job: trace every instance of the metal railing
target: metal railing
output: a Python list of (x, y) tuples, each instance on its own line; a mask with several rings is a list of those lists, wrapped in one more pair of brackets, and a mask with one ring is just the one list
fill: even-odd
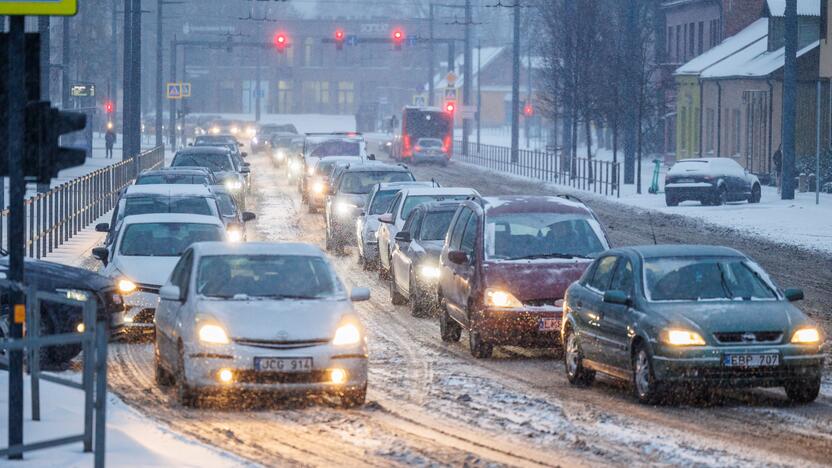
[[(18, 339), (10, 338), (0, 339), (0, 350), (5, 351), (0, 362), (8, 368), (8, 353), (13, 350), (25, 352), (31, 377), (31, 415), (33, 421), (40, 421), (40, 380), (47, 381), (84, 392), (84, 417), (82, 433), (29, 443), (0, 448), (0, 457), (20, 455), (26, 452), (81, 442), (84, 452), (94, 452), (94, 467), (103, 467), (105, 458), (106, 416), (106, 388), (108, 325), (105, 317), (97, 317), (97, 303), (93, 295), (82, 302), (66, 296), (37, 290), (36, 286), (26, 287), (26, 336)], [(45, 347), (80, 344), (82, 349), (82, 369), (81, 382), (40, 372), (40, 350)], [(43, 302), (83, 308), (83, 331), (48, 335), (40, 335), (42, 319), (41, 315)], [(16, 286), (7, 280), (0, 280), (0, 290), (9, 291)], [(10, 411), (9, 429), (12, 424)]]
[[(25, 256), (39, 259), (50, 253), (113, 208), (118, 199), (118, 195), (136, 176), (135, 158), (138, 158), (138, 171), (157, 167), (164, 162), (164, 147), (160, 146), (144, 152), (135, 157), (115, 163), (53, 187), (50, 191), (32, 196), (24, 201), (25, 217)], [(4, 236), (9, 216), (9, 209), (0, 212), (0, 246), (7, 248), (7, 240)]]
[(539, 180), (608, 196), (620, 197), (621, 163), (597, 159), (573, 158), (566, 156), (559, 156), (555, 151), (519, 149), (517, 161), (512, 163), (510, 147), (480, 144), (469, 142), (468, 149), (468, 156), (463, 156), (462, 141), (454, 141), (454, 156), (457, 160), (496, 171)]

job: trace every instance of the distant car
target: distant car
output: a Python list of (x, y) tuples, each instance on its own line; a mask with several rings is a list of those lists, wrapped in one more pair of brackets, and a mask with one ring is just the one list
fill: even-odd
[(422, 161), (431, 162), (437, 162), (446, 165), (450, 159), (450, 149), (445, 145), (441, 139), (437, 138), (419, 138), (413, 148), (413, 154), (412, 158), (413, 162), (418, 162)]
[(675, 164), (668, 172), (665, 179), (665, 198), (667, 206), (676, 206), (681, 202), (689, 200), (698, 200), (704, 205), (722, 205), (728, 202), (741, 201), (747, 201), (751, 203), (759, 203), (761, 199), (761, 185), (759, 179), (730, 158), (702, 158), (681, 160)]
[(377, 233), (380, 225), (378, 218), (386, 212), (399, 190), (406, 187), (439, 187), (439, 184), (433, 181), (408, 181), (377, 184), (369, 194), (363, 210), (356, 221), (356, 235), (359, 264), (366, 270), (376, 268), (378, 260), (378, 240)]
[(631, 381), (636, 398), (643, 403), (658, 403), (681, 387), (784, 387), (790, 400), (802, 403), (813, 401), (819, 394), (823, 356), (819, 348), (823, 342), (822, 331), (791, 303), (804, 297), (802, 290), (780, 290), (761, 267), (740, 252), (722, 247), (673, 245), (619, 248), (602, 253), (578, 282), (567, 290), (562, 335), (565, 346), (564, 358), (568, 380), (574, 385), (589, 385), (597, 371)]
[[(84, 301), (93, 295), (98, 304), (97, 317), (106, 321), (111, 335), (119, 334), (123, 325), (124, 315), (124, 301), (115, 284), (111, 279), (89, 270), (40, 260), (25, 259), (24, 280), (27, 284), (37, 284), (40, 291), (64, 295), (69, 299)], [(41, 308), (41, 335), (82, 332), (83, 312), (80, 308), (44, 301)], [(40, 365), (46, 367), (63, 367), (81, 352), (81, 344), (43, 347), (40, 353)], [(0, 298), (0, 339), (9, 338), (9, 329), (11, 313), (10, 306), (12, 300), (3, 293)], [(7, 278), (9, 260), (6, 251), (0, 251), (0, 276)], [(5, 355), (5, 351), (0, 351), (0, 356)]]
[(136, 180), (135, 185), (156, 185), (169, 184), (174, 185), (178, 184), (187, 185), (213, 185), (215, 182), (213, 172), (206, 168), (197, 168), (179, 167), (145, 171), (140, 174)]
[(239, 204), (245, 205), (245, 191), (247, 183), (244, 176), (250, 173), (250, 169), (246, 167), (239, 167), (229, 151), (221, 147), (205, 146), (201, 147), (191, 147), (178, 150), (171, 163), (171, 167), (186, 166), (195, 166), (209, 168), (214, 174), (216, 180), (224, 184), (229, 191), (235, 193)]
[(580, 277), (596, 255), (608, 249), (606, 235), (590, 209), (581, 203), (556, 197), (510, 196), (465, 201), (456, 212), (444, 244), (439, 263), (440, 334), (443, 341), (459, 341), (463, 328), (468, 332), (470, 351), (477, 359), (490, 357), (495, 345), (538, 347), (554, 347), (558, 345), (564, 294), (569, 285)]
[(198, 148), (210, 147), (227, 148), (231, 156), (235, 171), (239, 173), (244, 180), (246, 191), (250, 188), (251, 183), (250, 176), (249, 164), (243, 159), (247, 157), (247, 152), (240, 151), (244, 145), (237, 140), (233, 135), (209, 135), (197, 137), (193, 147)]
[(324, 208), (326, 197), (329, 192), (331, 177), (338, 165), (360, 164), (364, 161), (359, 157), (329, 157), (318, 160), (312, 167), (312, 170), (305, 175), (304, 192), (301, 200), (307, 203), (309, 213), (315, 213)]
[(160, 385), (176, 384), (179, 401), (185, 405), (196, 405), (203, 394), (231, 390), (264, 390), (306, 394), (311, 392), (338, 395), (343, 406), (361, 406), (366, 399), (368, 351), (365, 330), (351, 303), (368, 300), (371, 292), (365, 288), (355, 288), (348, 293), (325, 256), (317, 247), (303, 244), (229, 244), (210, 242), (196, 244), (186, 251), (161, 291), (157, 314), (155, 351), (156, 379)]
[[(354, 132), (331, 132), (329, 133), (306, 133), (304, 142), (301, 161), (303, 174), (307, 174), (310, 170), (317, 160), (328, 157), (341, 156), (349, 156), (358, 157), (364, 160), (375, 158), (369, 158), (366, 149), (366, 142), (362, 134)], [(298, 189), (299, 193), (303, 193), (305, 179), (301, 177), (298, 181)]]
[(473, 197), (478, 197), (479, 193), (472, 188), (452, 187), (426, 188), (418, 187), (408, 187), (400, 190), (391, 204), (387, 212), (379, 217), (380, 224), (377, 235), (378, 239), (379, 265), (380, 272), (383, 276), (391, 271), (391, 257), (393, 248), (395, 244), (394, 240), (396, 235), (402, 228), (408, 215), (418, 204), (441, 201), (460, 201)]
[(271, 136), (270, 141), (273, 162), (280, 166), (286, 165), (290, 158), (302, 154), (304, 141), (305, 137), (290, 133), (278, 133)]
[(237, 204), (233, 194), (227, 190), (224, 186), (215, 186), (211, 188), (215, 195), (221, 216), (226, 227), (226, 235), (229, 241), (247, 241), (247, 223), (256, 219), (256, 214), (251, 212), (242, 211)]
[(376, 184), (390, 182), (413, 181), (415, 177), (406, 166), (386, 164), (374, 162), (369, 162), (365, 164), (347, 166), (339, 169), (334, 177), (325, 206), (326, 238), (326, 250), (340, 251), (354, 241), (354, 232), (356, 220), (362, 211), (368, 194)]
[(143, 331), (153, 331), (153, 321), (159, 289), (166, 281), (179, 257), (192, 243), (206, 241), (226, 241), (225, 228), (221, 220), (214, 216), (168, 213), (139, 215), (125, 217), (115, 239), (110, 247), (93, 248), (93, 255), (105, 265), (101, 272), (117, 284), (120, 292), (125, 296), (126, 310), (125, 322), (126, 327)]
[(411, 211), (401, 230), (396, 234), (391, 253), (390, 293), (393, 304), (397, 306), (409, 301), (412, 316), (417, 317), (429, 316), (438, 307), (437, 296), (439, 274), (439, 259), (448, 230), (460, 202), (446, 201), (420, 204)]

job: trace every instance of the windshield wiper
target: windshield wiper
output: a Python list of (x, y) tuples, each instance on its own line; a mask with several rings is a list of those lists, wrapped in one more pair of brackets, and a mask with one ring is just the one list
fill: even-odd
[(250, 296), (256, 298), (281, 299), (286, 299), (288, 300), (293, 299), (297, 300), (312, 299), (320, 299), (320, 297), (316, 296), (301, 295), (281, 294), (269, 294), (267, 295), (262, 295)]
[(545, 254), (536, 254), (519, 257), (510, 258), (509, 260), (520, 260), (543, 259), (562, 259), (585, 258), (589, 258), (581, 255), (574, 254), (556, 253), (547, 253)]
[(720, 277), (721, 285), (723, 289), (726, 294), (726, 298), (730, 299), (734, 298), (733, 294), (729, 286), (726, 278), (724, 272), (723, 268), (721, 264), (717, 263), (717, 266), (720, 273)]

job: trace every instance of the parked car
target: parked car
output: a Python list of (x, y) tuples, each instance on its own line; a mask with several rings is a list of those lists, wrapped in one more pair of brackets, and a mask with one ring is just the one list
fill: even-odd
[[(114, 282), (109, 278), (89, 270), (40, 260), (25, 259), (24, 280), (26, 284), (35, 284), (40, 291), (64, 295), (69, 299), (84, 301), (93, 296), (97, 302), (97, 317), (108, 322), (110, 336), (120, 334), (124, 321), (124, 301)], [(83, 309), (76, 307), (45, 301), (41, 305), (41, 335), (83, 332)], [(39, 356), (41, 366), (50, 368), (63, 367), (81, 352), (81, 344), (43, 347)], [(0, 339), (9, 337), (9, 329), (11, 313), (10, 305), (12, 300), (3, 291), (0, 295)], [(0, 251), (0, 276), (6, 279), (9, 266), (8, 252)], [(4, 355), (5, 351), (0, 351), (0, 355)]]
[(356, 236), (358, 252), (358, 261), (365, 271), (377, 267), (378, 257), (378, 239), (377, 235), (379, 224), (378, 218), (387, 211), (393, 199), (400, 189), (407, 187), (439, 187), (440, 185), (434, 181), (411, 181), (405, 182), (380, 183), (374, 186), (367, 198), (365, 206), (356, 221)]
[(125, 322), (127, 327), (141, 331), (152, 331), (155, 311), (159, 289), (166, 281), (182, 253), (194, 242), (226, 240), (224, 224), (215, 216), (164, 213), (139, 215), (125, 217), (111, 246), (94, 248), (92, 254), (105, 265), (101, 272), (117, 284), (120, 292), (125, 296), (126, 310)]
[(411, 211), (419, 204), (440, 201), (461, 201), (471, 197), (479, 197), (478, 191), (470, 188), (450, 187), (431, 188), (415, 187), (409, 187), (401, 189), (392, 202), (388, 211), (379, 217), (380, 226), (377, 232), (379, 259), (379, 272), (382, 277), (389, 273), (391, 269), (391, 258), (395, 236), (401, 229)]
[(326, 249), (339, 251), (355, 240), (353, 239), (356, 220), (362, 211), (368, 194), (376, 184), (389, 182), (408, 181), (414, 181), (415, 177), (406, 166), (370, 162), (360, 165), (351, 165), (340, 168), (333, 176), (333, 182), (325, 205), (326, 239)]
[(439, 259), (450, 224), (461, 202), (455, 201), (418, 204), (410, 213), (402, 228), (395, 236), (395, 240), (392, 245), (390, 283), (390, 293), (392, 304), (399, 305), (410, 302), (411, 314), (415, 317), (423, 317), (431, 314), (437, 307), (438, 280), (440, 275)]
[(589, 385), (598, 371), (632, 382), (635, 396), (641, 403), (657, 403), (684, 385), (705, 387), (784, 387), (790, 400), (803, 403), (815, 400), (820, 390), (822, 361), (820, 346), (823, 342), (822, 331), (791, 303), (803, 298), (802, 290), (780, 290), (758, 264), (738, 251), (722, 247), (674, 245), (619, 248), (602, 253), (578, 282), (572, 285), (567, 292), (562, 333), (567, 377), (572, 384)]
[(326, 197), (328, 195), (331, 177), (338, 165), (359, 164), (363, 163), (363, 159), (351, 156), (347, 157), (330, 157), (318, 159), (304, 177), (302, 201), (307, 203), (309, 213), (315, 213), (319, 210), (324, 208)]
[(365, 288), (355, 288), (348, 293), (325, 256), (317, 247), (304, 244), (229, 244), (209, 242), (195, 244), (182, 256), (169, 280), (161, 290), (156, 323), (156, 379), (161, 385), (176, 384), (180, 403), (187, 405), (197, 404), (202, 394), (214, 391), (267, 390), (291, 393), (325, 393), (339, 395), (344, 406), (362, 405), (366, 399), (368, 350), (364, 328), (353, 309), (352, 302), (368, 300), (371, 292)]
[(177, 168), (169, 168), (145, 171), (140, 174), (135, 181), (135, 185), (162, 185), (166, 184), (171, 185), (214, 185), (216, 181), (213, 172), (206, 168), (198, 167), (189, 167), (181, 166)]
[(510, 196), (464, 201), (457, 211), (449, 229), (440, 258), (439, 294), (440, 306), (440, 332), (443, 341), (459, 341), (463, 327), (468, 332), (470, 351), (477, 359), (491, 356), (494, 345), (506, 345), (536, 347), (553, 347), (558, 345), (564, 294), (569, 285), (580, 277), (594, 256), (608, 249), (606, 235), (590, 209), (581, 203), (557, 197)]
[(699, 159), (688, 159), (677, 162), (668, 172), (665, 179), (665, 197), (667, 206), (676, 206), (681, 202), (689, 200), (698, 200), (704, 205), (722, 205), (728, 202), (741, 201), (746, 200), (750, 203), (759, 203), (761, 199), (761, 185), (759, 179), (730, 158), (703, 158)]

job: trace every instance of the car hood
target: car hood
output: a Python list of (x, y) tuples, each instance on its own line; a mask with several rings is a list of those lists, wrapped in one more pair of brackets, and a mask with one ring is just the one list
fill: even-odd
[(224, 326), (231, 338), (257, 340), (286, 341), (328, 340), (333, 338), (336, 330), (345, 315), (350, 315), (353, 311), (351, 302), (347, 300), (221, 300), (203, 298), (198, 301), (197, 308), (202, 319), (215, 321)]
[[(103, 275), (87, 269), (73, 267), (46, 261), (26, 259), (24, 270), (25, 280), (27, 284), (46, 289), (82, 289), (96, 291), (113, 287), (112, 280)], [(0, 259), (0, 276), (7, 278), (8, 257)]]
[(651, 309), (667, 320), (669, 325), (689, 326), (707, 334), (718, 332), (733, 332), (788, 331), (797, 326), (808, 322), (806, 316), (799, 310), (787, 302), (781, 301), (747, 301), (725, 302), (705, 302), (693, 303), (689, 302), (651, 303)]
[(560, 259), (554, 260), (546, 259), (544, 260), (512, 261), (501, 261), (489, 262), (484, 265), (485, 286), (495, 288), (503, 288), (510, 292), (521, 302), (525, 301), (545, 299), (561, 299), (570, 285), (579, 279), (591, 262), (587, 259), (578, 259), (572, 260)]
[(434, 260), (438, 260), (441, 254), (444, 244), (444, 240), (436, 240), (434, 241), (420, 241), (420, 245), (425, 254), (425, 256), (429, 258)]
[(112, 266), (132, 281), (141, 284), (155, 286), (161, 286), (166, 282), (176, 264), (179, 260), (180, 256), (164, 256), (148, 257), (118, 256), (113, 262)]

